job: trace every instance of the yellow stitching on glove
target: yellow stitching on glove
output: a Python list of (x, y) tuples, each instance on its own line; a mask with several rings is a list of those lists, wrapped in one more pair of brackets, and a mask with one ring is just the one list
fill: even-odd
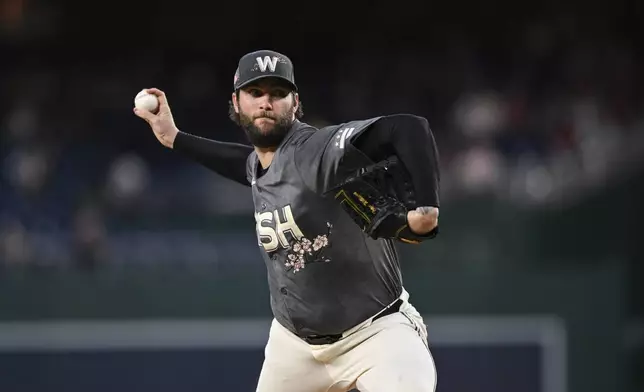
[(369, 204), (369, 203), (364, 197), (357, 192), (354, 191), (353, 194), (359, 199), (362, 204), (370, 209), (373, 214), (376, 214), (376, 208)]
[(350, 207), (366, 220), (367, 223), (370, 223), (370, 219), (365, 213), (360, 210), (359, 206), (356, 205), (351, 198), (350, 199), (344, 190), (340, 190), (336, 195), (335, 198), (337, 199), (342, 196), (345, 200), (341, 202), (341, 204), (345, 201), (349, 204)]
[(400, 232), (406, 228), (409, 225), (405, 224), (397, 230), (395, 234), (395, 238), (397, 238), (402, 241), (406, 243), (413, 244), (420, 244), (420, 241), (412, 240), (401, 237), (399, 237)]

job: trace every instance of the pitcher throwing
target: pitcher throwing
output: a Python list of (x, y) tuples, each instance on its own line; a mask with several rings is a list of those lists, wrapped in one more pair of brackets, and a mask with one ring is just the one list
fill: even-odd
[(230, 118), (245, 132), (252, 146), (211, 140), (180, 131), (176, 126), (165, 94), (157, 88), (145, 89), (159, 98), (159, 110), (155, 113), (135, 108), (135, 114), (148, 122), (160, 142), (227, 178), (250, 187), (254, 200), (257, 239), (267, 270), (273, 320), (257, 387), (258, 392), (318, 392), (359, 390), (363, 392), (431, 392), (436, 390), (437, 377), (434, 362), (428, 346), (426, 327), (420, 315), (409, 301), (409, 294), (404, 288), (395, 243), (417, 243), (434, 238), (438, 234), (439, 178), (438, 151), (427, 119), (409, 114), (391, 115), (353, 121), (318, 129), (301, 121), (303, 112), (291, 60), (282, 54), (267, 49), (244, 55), (238, 62), (229, 109)]

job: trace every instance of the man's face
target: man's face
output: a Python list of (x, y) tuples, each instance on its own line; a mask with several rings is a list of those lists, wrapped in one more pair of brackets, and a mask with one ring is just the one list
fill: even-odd
[(262, 148), (273, 148), (278, 146), (287, 134), (295, 119), (295, 113), (299, 104), (297, 94), (292, 92), (288, 84), (279, 81), (279, 79), (265, 78), (242, 88), (239, 93), (239, 99), (233, 92), (233, 101), (236, 111), (239, 115), (241, 125), (250, 141), (254, 146)]

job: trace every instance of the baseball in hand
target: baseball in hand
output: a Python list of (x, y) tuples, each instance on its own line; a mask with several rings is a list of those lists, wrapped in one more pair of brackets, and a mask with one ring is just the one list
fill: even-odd
[(158, 98), (153, 94), (148, 93), (146, 90), (141, 90), (136, 96), (134, 100), (135, 107), (138, 109), (142, 109), (154, 113), (158, 110), (159, 104)]

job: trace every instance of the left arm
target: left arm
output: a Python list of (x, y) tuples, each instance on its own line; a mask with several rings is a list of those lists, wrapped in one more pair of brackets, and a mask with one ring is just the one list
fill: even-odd
[(350, 142), (375, 163), (395, 154), (409, 173), (419, 208), (408, 213), (408, 219), (411, 231), (421, 235), (431, 233), (438, 228), (438, 222), (440, 181), (439, 158), (437, 146), (427, 120), (418, 116), (402, 114), (382, 117)]

